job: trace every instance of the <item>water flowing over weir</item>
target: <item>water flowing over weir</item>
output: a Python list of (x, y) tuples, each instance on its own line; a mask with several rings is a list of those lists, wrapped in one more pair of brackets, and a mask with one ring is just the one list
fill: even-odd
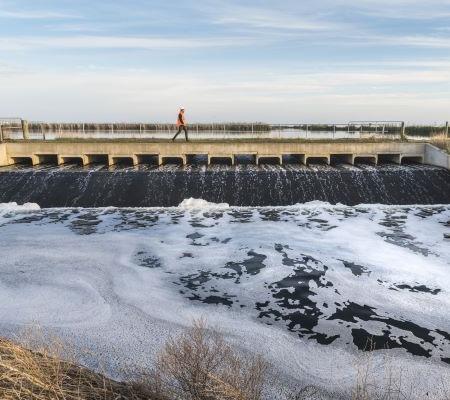
[(219, 165), (192, 165), (182, 166), (170, 165), (159, 166), (141, 165), (136, 167), (116, 166), (109, 169), (101, 165), (91, 165), (83, 168), (75, 165), (25, 167), (6, 167), (0, 169), (0, 202), (36, 202), (42, 207), (158, 207), (177, 206), (183, 199), (194, 197), (217, 203), (226, 203), (236, 206), (281, 206), (317, 200), (348, 205), (377, 203), (386, 204), (445, 204), (450, 202), (450, 171), (441, 168), (425, 165), (401, 165), (387, 164), (376, 166), (365, 164), (350, 165), (340, 164), (333, 166), (319, 164), (306, 166), (301, 164), (273, 165), (239, 165), (235, 166)]

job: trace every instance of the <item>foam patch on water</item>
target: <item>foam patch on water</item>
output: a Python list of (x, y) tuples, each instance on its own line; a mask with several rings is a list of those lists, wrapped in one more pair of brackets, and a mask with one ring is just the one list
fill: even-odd
[(179, 204), (178, 208), (185, 210), (204, 210), (219, 209), (230, 208), (229, 204), (225, 203), (213, 203), (202, 199), (188, 198), (190, 199), (185, 199)]
[(11, 202), (9, 203), (0, 203), (0, 213), (24, 211), (33, 211), (40, 210), (40, 206), (38, 204), (34, 203), (26, 203), (22, 205), (18, 205), (16, 202)]

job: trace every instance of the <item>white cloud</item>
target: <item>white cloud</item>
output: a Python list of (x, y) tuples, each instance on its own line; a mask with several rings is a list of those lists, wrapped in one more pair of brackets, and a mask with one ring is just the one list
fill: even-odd
[(405, 19), (418, 20), (441, 19), (447, 18), (450, 14), (450, 1), (446, 0), (357, 0), (322, 0), (321, 4), (327, 3), (332, 6), (339, 7), (345, 7), (359, 12), (364, 15), (386, 19)]
[(319, 18), (317, 13), (308, 12), (308, 7), (299, 3), (294, 6), (287, 6), (280, 3), (269, 8), (260, 5), (256, 6), (252, 6), (234, 3), (229, 1), (225, 2), (220, 0), (216, 0), (209, 4), (198, 6), (198, 10), (207, 15), (207, 21), (215, 24), (224, 25), (240, 29), (270, 30), (275, 31), (299, 31), (312, 32), (336, 30), (341, 28), (342, 24), (337, 22)]
[(206, 48), (209, 47), (226, 47), (230, 46), (234, 47), (255, 44), (255, 39), (244, 37), (214, 37), (200, 38), (178, 37), (138, 37), (116, 36), (96, 36), (85, 35), (81, 36), (53, 37), (6, 37), (0, 38), (0, 49), (5, 51), (47, 49), (145, 49), (149, 50), (154, 49)]
[[(10, 100), (1, 107), (4, 114), (21, 115), (29, 119), (48, 120), (78, 120), (105, 121), (120, 120), (171, 121), (179, 103), (187, 107), (191, 121), (225, 121), (229, 120), (278, 122), (321, 121), (336, 121), (375, 119), (402, 119), (416, 121), (445, 120), (450, 106), (450, 72), (443, 68), (437, 71), (417, 71), (412, 73), (407, 69), (393, 72), (370, 70), (364, 73), (351, 70), (343, 72), (316, 72), (312, 69), (306, 73), (276, 74), (262, 73), (258, 71), (244, 71), (223, 77), (216, 75), (184, 73), (182, 77), (175, 71), (131, 70), (101, 70), (54, 72), (41, 71), (0, 74), (0, 84), (3, 96)], [(435, 91), (428, 91), (429, 86), (434, 85)]]
[(0, 18), (5, 18), (28, 19), (58, 19), (75, 18), (79, 18), (78, 16), (71, 14), (58, 12), (48, 11), (38, 11), (16, 10), (12, 11), (4, 10), (0, 10)]

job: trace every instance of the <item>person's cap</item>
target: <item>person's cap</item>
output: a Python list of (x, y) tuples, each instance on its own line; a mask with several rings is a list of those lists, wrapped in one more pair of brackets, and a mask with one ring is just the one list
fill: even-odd
[(180, 107), (180, 110), (184, 110), (185, 109), (182, 105), (182, 107)]

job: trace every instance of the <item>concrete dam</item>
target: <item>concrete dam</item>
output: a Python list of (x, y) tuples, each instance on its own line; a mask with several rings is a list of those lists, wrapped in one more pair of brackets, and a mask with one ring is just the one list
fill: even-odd
[(0, 143), (0, 202), (35, 202), (44, 207), (92, 207), (109, 206), (126, 207), (177, 206), (183, 199), (193, 197), (213, 202), (241, 206), (288, 205), (316, 200), (353, 205), (363, 203), (404, 204), (444, 204), (450, 201), (449, 154), (427, 143), (396, 140), (362, 140), (302, 141), (290, 139), (242, 140), (200, 140), (186, 141), (116, 139), (61, 139), (55, 140), (9, 139)]

